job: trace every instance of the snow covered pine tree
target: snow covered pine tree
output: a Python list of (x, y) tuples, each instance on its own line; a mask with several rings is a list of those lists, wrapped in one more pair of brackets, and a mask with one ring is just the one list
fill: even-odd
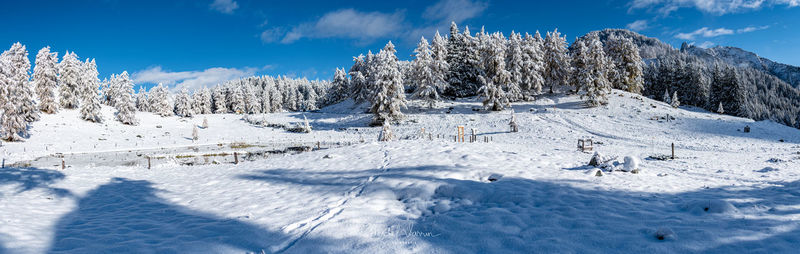
[(376, 68), (374, 86), (376, 90), (372, 93), (370, 111), (374, 116), (372, 123), (373, 126), (383, 125), (385, 121), (395, 122), (401, 120), (404, 116), (401, 109), (406, 107), (406, 102), (402, 74), (399, 70), (394, 45), (389, 41), (386, 46), (376, 55), (374, 64)]
[(51, 53), (49, 46), (43, 48), (37, 53), (33, 75), (33, 82), (39, 101), (39, 108), (43, 113), (52, 114), (58, 111), (58, 104), (55, 92), (58, 85), (57, 61), (58, 57), (57, 53)]
[(123, 70), (123, 73), (119, 75), (119, 80), (114, 103), (113, 102), (114, 106), (117, 110), (117, 114), (116, 116), (117, 120), (124, 124), (131, 125), (137, 125), (138, 121), (135, 116), (136, 107), (132, 97), (133, 95), (133, 82), (131, 81), (127, 72)]

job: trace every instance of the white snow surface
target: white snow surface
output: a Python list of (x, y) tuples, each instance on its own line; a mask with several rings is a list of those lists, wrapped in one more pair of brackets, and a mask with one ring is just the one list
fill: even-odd
[[(473, 112), (480, 102), (464, 101), (441, 103), (432, 111), (413, 101), (404, 124), (391, 127), (400, 141), (376, 142), (380, 127), (365, 128), (371, 117), (345, 103), (314, 112), (266, 114), (269, 123), (298, 124), (306, 115), (314, 129), (311, 133), (290, 133), (280, 129), (248, 125), (238, 115), (200, 115), (187, 119), (139, 113), (140, 126), (126, 126), (112, 120), (113, 109), (103, 107), (105, 124), (79, 121), (76, 111), (65, 110), (33, 124), (30, 140), (18, 143), (3, 143), (1, 154), (11, 166), (0, 169), (0, 253), (516, 253), (796, 253), (800, 243), (800, 130), (765, 121), (760, 122), (711, 113), (691, 107), (673, 108), (663, 103), (615, 90), (607, 106), (585, 109), (577, 96), (555, 96), (513, 105), (520, 132), (508, 132), (509, 112)], [(111, 163), (120, 152), (170, 154), (182, 147), (233, 143), (312, 143), (318, 141), (353, 144), (291, 155), (279, 154), (258, 160), (194, 166), (163, 163), (148, 169), (142, 164), (115, 165)], [(621, 163), (629, 155), (642, 172), (605, 171), (602, 176), (594, 176), (597, 169), (586, 165), (593, 154), (576, 150), (577, 139), (593, 138), (593, 149)], [(34, 159), (55, 153), (80, 153), (90, 160), (58, 165), (38, 165)], [(478, 143), (453, 143), (457, 125), (479, 130)], [(209, 129), (199, 129), (200, 140), (193, 144), (190, 131), (208, 117)], [(676, 160), (654, 160), (646, 157), (670, 154), (674, 142)], [(676, 120), (650, 120), (668, 114)], [(750, 133), (739, 132), (746, 124), (752, 128)]]

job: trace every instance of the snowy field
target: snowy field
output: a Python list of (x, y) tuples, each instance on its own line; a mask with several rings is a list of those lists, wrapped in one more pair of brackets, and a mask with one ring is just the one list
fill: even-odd
[[(711, 113), (687, 106), (676, 110), (663, 103), (615, 90), (608, 106), (584, 109), (578, 97), (555, 96), (513, 105), (520, 132), (508, 133), (511, 111), (489, 113), (472, 111), (481, 104), (468, 101), (443, 103), (431, 111), (412, 106), (403, 125), (393, 127), (400, 141), (376, 143), (379, 129), (365, 127), (371, 117), (340, 104), (312, 113), (266, 114), (267, 123), (300, 124), (305, 114), (315, 131), (307, 134), (248, 124), (238, 115), (199, 115), (191, 119), (165, 118), (139, 112), (140, 126), (124, 126), (112, 120), (112, 109), (104, 108), (105, 124), (94, 124), (78, 120), (76, 111), (63, 111), (34, 123), (30, 139), (23, 143), (3, 143), (1, 154), (9, 164), (26, 166), (0, 168), (0, 253), (120, 253), (320, 253), (513, 253), (694, 253), (795, 253), (800, 247), (800, 130), (769, 122), (760, 122)], [(174, 161), (157, 164), (148, 170), (143, 159), (123, 165), (113, 161), (138, 155), (172, 157), (192, 153), (196, 155), (314, 144), (319, 141), (332, 145), (297, 154), (278, 154), (234, 164), (224, 160), (199, 166), (186, 166)], [(576, 150), (577, 139), (593, 138), (594, 149), (607, 158), (631, 156), (639, 160), (639, 173), (606, 170), (598, 176), (598, 168), (586, 166), (593, 154)], [(453, 143), (457, 125), (478, 129), (478, 143)], [(66, 161), (66, 169), (52, 162), (36, 164), (36, 158), (52, 158), (57, 153), (81, 159)], [(209, 128), (199, 130), (199, 141), (191, 140), (192, 128), (208, 118)], [(648, 159), (669, 154), (675, 144), (675, 160)]]

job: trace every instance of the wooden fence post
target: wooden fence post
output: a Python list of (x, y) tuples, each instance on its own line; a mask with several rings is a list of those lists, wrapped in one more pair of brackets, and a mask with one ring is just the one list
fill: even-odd
[(61, 166), (63, 171), (65, 168), (65, 162), (63, 158), (62, 159)]
[(148, 166), (148, 167), (146, 168), (151, 169), (151, 157), (149, 156), (147, 156)]
[(673, 142), (671, 145), (672, 150), (672, 154), (671, 159), (673, 159), (674, 161), (675, 157), (675, 147)]
[(236, 152), (234, 152), (234, 160), (235, 158), (234, 164), (238, 164), (239, 160), (238, 159), (238, 153)]

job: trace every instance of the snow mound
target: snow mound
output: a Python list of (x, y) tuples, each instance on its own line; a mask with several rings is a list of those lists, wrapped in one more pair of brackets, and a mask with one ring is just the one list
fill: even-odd
[(624, 162), (623, 167), (625, 171), (632, 172), (636, 170), (637, 172), (640, 171), (639, 164), (640, 164), (639, 159), (636, 158), (632, 156), (625, 156), (624, 158)]

